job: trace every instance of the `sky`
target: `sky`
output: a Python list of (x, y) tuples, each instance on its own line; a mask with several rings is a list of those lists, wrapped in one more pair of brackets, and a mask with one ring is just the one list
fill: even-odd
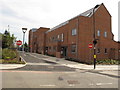
[[(25, 36), (25, 41), (28, 42), (28, 33), (31, 28), (36, 28), (43, 27), (52, 28), (59, 24), (72, 18), (92, 8), (96, 5), (99, 4), (104, 3), (104, 4), (111, 15), (112, 17), (112, 31), (114, 35), (114, 40), (117, 41), (118, 41), (118, 4), (119, 0), (0, 0), (0, 32), (3, 33), (4, 33), (5, 30), (8, 30), (8, 24), (9, 26), (9, 31), (17, 37), (17, 40), (22, 40), (23, 35), (22, 28), (26, 28), (28, 29)], [(120, 38), (119, 39), (120, 41)]]

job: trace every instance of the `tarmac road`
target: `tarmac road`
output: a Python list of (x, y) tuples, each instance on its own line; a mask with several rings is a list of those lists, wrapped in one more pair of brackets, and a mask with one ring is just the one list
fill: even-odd
[[(47, 61), (49, 60), (44, 60), (49, 57), (46, 56), (33, 53), (25, 53), (25, 55), (23, 55), (21, 54), (23, 58), (24, 58), (27, 63), (28, 64), (24, 67), (16, 69), (8, 70), (4, 70), (0, 71), (1, 73), (2, 71), (2, 87), (5, 88), (118, 88), (118, 76), (113, 75), (105, 74), (99, 71), (81, 70), (75, 68), (71, 68), (66, 66), (64, 66), (58, 63)], [(118, 71), (112, 71), (111, 72), (115, 73)]]

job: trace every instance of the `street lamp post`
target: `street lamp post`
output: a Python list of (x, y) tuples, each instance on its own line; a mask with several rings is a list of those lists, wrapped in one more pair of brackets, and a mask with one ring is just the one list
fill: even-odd
[(100, 5), (96, 5), (93, 9), (93, 28), (94, 32), (93, 36), (94, 40), (93, 39), (94, 49), (94, 70), (96, 67), (96, 48), (97, 40), (95, 36), (96, 36), (95, 33), (96, 33), (95, 30), (95, 17), (94, 13), (95, 9)]
[(25, 33), (27, 30), (27, 28), (22, 28), (23, 34), (23, 46), (22, 50), (24, 53), (24, 43), (25, 37)]

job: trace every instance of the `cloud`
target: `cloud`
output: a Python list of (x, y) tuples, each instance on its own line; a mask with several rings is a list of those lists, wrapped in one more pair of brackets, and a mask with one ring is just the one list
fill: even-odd
[(33, 20), (30, 18), (23, 16), (20, 15), (10, 7), (3, 3), (1, 3), (0, 6), (0, 10), (1, 14), (0, 12), (1, 16), (5, 16), (10, 18), (14, 18), (27, 22), (38, 22), (34, 20)]
[[(18, 37), (22, 37), (22, 35), (21, 28), (23, 27), (30, 28), (28, 29), (33, 28), (46, 27), (51, 28), (65, 21), (70, 19), (79, 14), (82, 13), (87, 10), (93, 7), (97, 4), (99, 4), (104, 3), (108, 10), (112, 16), (112, 31), (115, 35), (115, 38), (117, 38), (116, 36), (118, 35), (117, 30), (118, 32), (117, 25), (116, 21), (118, 20), (117, 17), (117, 3), (118, 5), (117, 1), (119, 0), (113, 1), (115, 0), (108, 1), (110, 0), (83, 0), (82, 2), (79, 0), (0, 0), (0, 24), (2, 20), (2, 25), (0, 25), (0, 31), (5, 28), (6, 29), (9, 24), (10, 26), (10, 28), (13, 33)], [(28, 34), (29, 33), (26, 33), (26, 37)]]

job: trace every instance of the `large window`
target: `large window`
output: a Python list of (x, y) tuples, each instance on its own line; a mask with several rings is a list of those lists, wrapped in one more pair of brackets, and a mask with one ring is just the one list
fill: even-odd
[(76, 53), (76, 45), (72, 45), (71, 47), (71, 51), (72, 53)]
[(100, 36), (100, 30), (97, 31), (97, 36)]
[(63, 43), (64, 39), (64, 34), (62, 32), (61, 36), (61, 40)]
[(72, 34), (73, 36), (76, 35), (76, 29), (72, 29)]
[(104, 32), (104, 37), (107, 37), (107, 32)]
[(105, 54), (107, 54), (107, 48), (105, 48)]
[(60, 35), (58, 35), (58, 40), (60, 37)]

